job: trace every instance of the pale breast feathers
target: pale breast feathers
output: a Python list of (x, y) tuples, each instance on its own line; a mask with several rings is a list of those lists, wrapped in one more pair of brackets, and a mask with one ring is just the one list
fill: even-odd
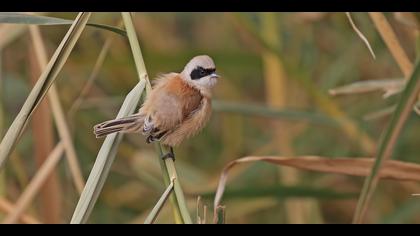
[(188, 138), (197, 134), (205, 125), (208, 121), (211, 115), (212, 110), (211, 107), (211, 99), (204, 97), (201, 102), (198, 108), (191, 113), (189, 117), (177, 127), (171, 133), (167, 135), (163, 143), (170, 146), (176, 146), (180, 144), (184, 140)]

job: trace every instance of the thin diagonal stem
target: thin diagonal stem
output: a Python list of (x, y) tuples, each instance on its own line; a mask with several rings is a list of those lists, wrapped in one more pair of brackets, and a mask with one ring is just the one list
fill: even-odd
[(384, 133), (378, 148), (378, 153), (375, 159), (375, 162), (368, 177), (365, 180), (358, 202), (355, 214), (353, 219), (353, 223), (361, 223), (367, 210), (368, 206), (379, 180), (379, 174), (385, 161), (391, 158), (394, 149), (397, 143), (398, 138), (401, 133), (405, 123), (410, 115), (413, 106), (420, 91), (420, 60), (418, 60), (400, 100), (392, 117), (390, 123)]
[(166, 201), (173, 190), (174, 184), (173, 180), (172, 178), (171, 182), (167, 188), (164, 192), (159, 200), (154, 207), (151, 212), (146, 219), (144, 223), (146, 224), (150, 224), (154, 223), (159, 213), (163, 207), (166, 202)]

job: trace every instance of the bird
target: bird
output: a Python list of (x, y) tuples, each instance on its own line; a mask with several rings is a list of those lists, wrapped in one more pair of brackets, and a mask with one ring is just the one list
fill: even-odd
[(127, 133), (140, 133), (146, 137), (146, 143), (150, 143), (159, 141), (164, 145), (168, 147), (170, 151), (162, 156), (162, 159), (171, 158), (175, 161), (175, 156), (173, 148), (181, 144), (184, 140), (196, 135), (203, 129), (211, 117), (212, 109), (211, 101), (212, 97), (212, 91), (220, 77), (216, 72), (216, 67), (212, 58), (207, 55), (198, 55), (191, 59), (180, 73), (173, 73), (160, 74), (152, 83), (152, 89), (141, 106), (137, 113), (126, 117), (103, 122), (94, 126), (94, 133), (98, 139), (114, 132)]

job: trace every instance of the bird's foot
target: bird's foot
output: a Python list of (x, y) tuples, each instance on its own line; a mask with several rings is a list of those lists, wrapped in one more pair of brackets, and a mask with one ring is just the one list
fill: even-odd
[(162, 160), (164, 160), (168, 158), (171, 158), (174, 162), (175, 160), (175, 155), (173, 151), (173, 149), (171, 146), (170, 150), (171, 151), (161, 156)]

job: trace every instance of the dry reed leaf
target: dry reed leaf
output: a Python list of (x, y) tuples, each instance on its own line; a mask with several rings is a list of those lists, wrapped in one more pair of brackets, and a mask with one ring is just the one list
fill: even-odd
[[(332, 159), (323, 157), (313, 156), (305, 156), (290, 158), (285, 157), (265, 156), (261, 157), (255, 156), (249, 156), (232, 161), (226, 165), (221, 174), (214, 201), (214, 209), (216, 209), (220, 204), (226, 184), (229, 171), (238, 164), (252, 162), (257, 162), (261, 161), (279, 165), (292, 167), (304, 170), (315, 171), (327, 173), (342, 174), (354, 176), (366, 176), (369, 174), (375, 160), (372, 158), (336, 158)], [(420, 181), (420, 165), (398, 161), (390, 160), (386, 160), (379, 174), (380, 178), (392, 179), (406, 181)]]
[(385, 98), (400, 92), (404, 89), (406, 83), (404, 80), (396, 79), (384, 79), (380, 80), (372, 80), (360, 81), (356, 82), (329, 90), (329, 94), (333, 96), (348, 94), (355, 94), (371, 92), (378, 91), (383, 91), (385, 92), (383, 96)]
[(354, 23), (351, 17), (350, 12), (346, 12), (346, 15), (353, 29), (365, 44), (369, 50), (374, 59), (376, 59), (376, 56), (368, 40), (367, 39), (363, 34), (357, 27)]
[[(383, 13), (377, 12), (370, 12), (369, 14), (377, 29), (381, 36), (400, 68), (403, 73), (405, 79), (408, 80), (412, 70), (413, 64), (408, 57), (400, 43), (395, 33)], [(396, 18), (400, 20), (404, 19), (406, 21), (410, 21), (418, 26), (417, 20), (414, 15), (408, 13), (406, 14), (396, 14)], [(414, 105), (414, 111), (420, 115), (420, 112), (418, 112), (418, 107)], [(418, 96), (420, 102), (420, 93)]]
[(382, 13), (378, 12), (370, 12), (369, 14), (376, 27), (386, 44), (395, 60), (396, 60), (406, 79), (409, 77), (412, 70), (413, 65), (399, 42), (398, 39), (391, 26), (388, 22), (386, 18)]

